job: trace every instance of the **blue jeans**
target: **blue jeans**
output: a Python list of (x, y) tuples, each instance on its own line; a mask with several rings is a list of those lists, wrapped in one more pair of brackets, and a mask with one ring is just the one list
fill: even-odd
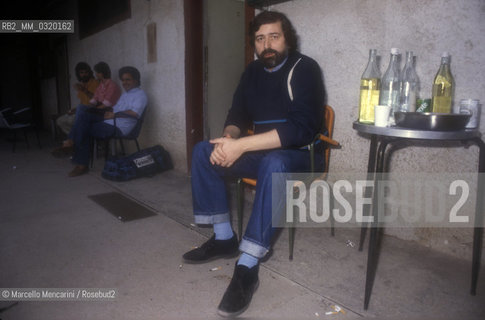
[(75, 121), (71, 130), (68, 134), (68, 139), (73, 140), (74, 140), (74, 138), (73, 136), (76, 124), (76, 120), (79, 116), (80, 114), (84, 113), (87, 108), (89, 108), (89, 106), (81, 104), (80, 104), (76, 107), (75, 120)]
[(77, 109), (75, 123), (69, 135), (69, 136), (74, 142), (74, 148), (73, 163), (80, 165), (88, 165), (89, 161), (91, 142), (91, 138), (100, 138), (102, 139), (110, 137), (114, 134), (116, 129), (117, 134), (121, 135), (120, 130), (112, 125), (104, 123), (104, 115), (87, 112), (85, 106), (80, 105)]
[[(257, 179), (256, 193), (251, 216), (239, 248), (241, 251), (261, 259), (269, 251), (271, 240), (275, 230), (272, 226), (272, 173), (287, 172), (305, 172), (310, 170), (310, 156), (308, 150), (270, 150), (243, 154), (231, 167), (226, 168), (211, 164), (209, 158), (214, 146), (207, 141), (203, 141), (194, 146), (191, 172), (192, 176), (192, 192), (195, 223), (200, 224), (212, 224), (230, 221), (229, 207), (227, 198), (225, 182), (225, 177), (244, 177)], [(321, 155), (317, 155), (316, 163), (321, 165), (323, 161)], [(284, 196), (285, 184), (281, 183), (283, 193), (277, 193)]]

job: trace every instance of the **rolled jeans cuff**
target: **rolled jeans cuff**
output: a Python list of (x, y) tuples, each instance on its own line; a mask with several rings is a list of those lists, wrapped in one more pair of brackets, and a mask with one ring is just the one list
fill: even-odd
[(240, 251), (246, 253), (259, 259), (263, 258), (268, 252), (269, 250), (266, 248), (256, 243), (251, 241), (244, 238), (243, 238), (240, 243), (239, 248)]
[(222, 214), (206, 215), (194, 214), (194, 220), (196, 224), (213, 224), (226, 222), (231, 221), (229, 213), (220, 213)]

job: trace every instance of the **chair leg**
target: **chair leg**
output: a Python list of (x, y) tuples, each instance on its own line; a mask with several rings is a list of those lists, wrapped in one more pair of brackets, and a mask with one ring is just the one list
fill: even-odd
[(329, 208), (329, 216), (331, 227), (331, 236), (335, 236), (335, 219), (333, 214), (334, 202), (333, 193), (331, 189), (329, 199), (330, 199)]
[(30, 149), (30, 145), (28, 139), (27, 130), (25, 127), (23, 130), (24, 138), (26, 142), (27, 148)]
[(36, 126), (33, 127), (35, 133), (39, 148), (40, 149), (42, 149), (40, 139), (38, 130)]
[(124, 145), (122, 139), (119, 139), (119, 143), (121, 148), (121, 153), (124, 157), (126, 155), (125, 152)]
[(238, 229), (239, 241), (243, 240), (242, 239), (243, 216), (244, 202), (244, 184), (241, 178), (240, 178), (238, 179), (237, 180), (237, 209)]
[(111, 139), (108, 141), (107, 148), (108, 146), (107, 150), (111, 149), (111, 155), (114, 156), (116, 155), (116, 139)]
[(90, 167), (91, 169), (94, 168), (94, 159), (98, 158), (97, 157), (97, 142), (96, 138), (92, 138), (94, 139), (91, 139), (91, 149), (92, 151), (90, 157)]
[(104, 156), (105, 160), (107, 160), (109, 155), (110, 147), (110, 140), (105, 140), (104, 143), (105, 144), (104, 149)]
[(294, 226), (290, 226), (288, 229), (289, 235), (289, 260), (293, 260), (294, 245), (295, 231), (296, 228)]
[(13, 132), (12, 150), (13, 154), (15, 152), (16, 148), (16, 143), (17, 137), (16, 130), (12, 130)]

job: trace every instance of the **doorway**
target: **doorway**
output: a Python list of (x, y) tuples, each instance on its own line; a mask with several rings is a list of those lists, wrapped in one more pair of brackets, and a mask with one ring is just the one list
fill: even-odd
[[(190, 172), (192, 151), (196, 143), (205, 139), (218, 136), (222, 133), (222, 129), (227, 112), (230, 108), (233, 94), (245, 65), (253, 59), (253, 51), (249, 44), (249, 39), (246, 34), (249, 22), (254, 18), (254, 8), (248, 6), (246, 2), (239, 0), (208, 0), (200, 1), (184, 0), (185, 47), (185, 76), (187, 163), (187, 167)], [(238, 40), (238, 44), (225, 45), (224, 41), (233, 37)], [(225, 40), (217, 39), (217, 34)], [(233, 51), (239, 51), (233, 56)], [(235, 32), (227, 32), (231, 29)]]
[(204, 139), (209, 139), (221, 136), (228, 111), (231, 106), (233, 95), (245, 66), (245, 10), (244, 2), (237, 0), (204, 0)]

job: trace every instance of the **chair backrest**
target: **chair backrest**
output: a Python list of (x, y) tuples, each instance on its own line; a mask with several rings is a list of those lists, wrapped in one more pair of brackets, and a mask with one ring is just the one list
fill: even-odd
[(10, 127), (9, 124), (6, 119), (5, 119), (2, 111), (0, 111), (0, 128), (8, 128)]
[(146, 112), (148, 106), (146, 106), (143, 112), (139, 118), (138, 118), (135, 126), (130, 132), (130, 133), (125, 136), (124, 136), (120, 138), (127, 139), (137, 139), (141, 131), (142, 126)]
[[(332, 107), (328, 105), (327, 105), (323, 107), (324, 109), (324, 123), (327, 131), (327, 135), (329, 138), (333, 138), (333, 134), (335, 115), (334, 111)], [(328, 172), (329, 166), (330, 152), (331, 148), (327, 147), (324, 152), (325, 160), (325, 168), (324, 172)]]
[(5, 108), (0, 110), (0, 128), (4, 128), (15, 129), (26, 127), (31, 125), (32, 121), (32, 115), (31, 108), (23, 108), (18, 110), (14, 110), (10, 108)]
[(5, 108), (1, 110), (0, 111), (0, 128), (8, 128), (10, 129), (14, 123), (14, 111), (10, 108)]

